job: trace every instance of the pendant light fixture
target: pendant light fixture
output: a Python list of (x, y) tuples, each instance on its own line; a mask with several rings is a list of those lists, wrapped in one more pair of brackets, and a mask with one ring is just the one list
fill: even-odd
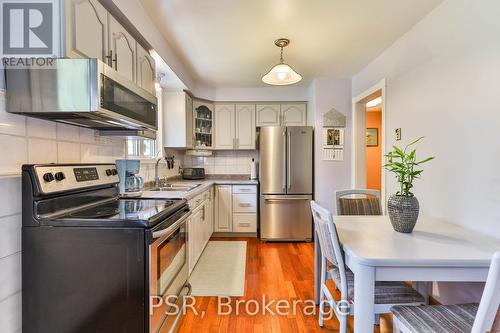
[(289, 45), (290, 42), (289, 39), (281, 38), (275, 41), (275, 45), (281, 49), (280, 62), (269, 70), (269, 72), (262, 77), (262, 81), (267, 84), (274, 85), (288, 85), (296, 83), (302, 80), (302, 76), (296, 72), (294, 70), (290, 65), (284, 63), (283, 54), (283, 48)]

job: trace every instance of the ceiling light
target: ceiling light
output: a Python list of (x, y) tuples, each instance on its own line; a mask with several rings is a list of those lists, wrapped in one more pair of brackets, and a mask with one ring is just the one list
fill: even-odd
[(287, 39), (282, 38), (275, 41), (276, 46), (280, 47), (281, 51), (280, 62), (269, 70), (267, 74), (262, 77), (262, 81), (267, 84), (274, 85), (288, 85), (296, 83), (302, 80), (302, 76), (294, 71), (292, 67), (284, 62), (283, 55), (283, 48), (289, 45), (290, 41)]
[(382, 97), (378, 97), (366, 103), (366, 107), (374, 107), (380, 105), (382, 101)]

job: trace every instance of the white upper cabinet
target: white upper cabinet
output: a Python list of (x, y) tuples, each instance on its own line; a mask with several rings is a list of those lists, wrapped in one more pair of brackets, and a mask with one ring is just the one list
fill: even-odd
[(109, 59), (105, 57), (108, 55), (108, 14), (105, 8), (96, 0), (66, 0), (66, 56), (73, 58), (96, 58), (108, 63)]
[(235, 109), (235, 130), (236, 140), (235, 144), (238, 149), (255, 149), (256, 141), (256, 127), (255, 112), (256, 108), (254, 104), (236, 104)]
[(137, 74), (136, 76), (138, 85), (149, 92), (155, 95), (155, 63), (154, 59), (150, 56), (148, 51), (141, 46), (142, 45), (137, 44)]
[(215, 107), (215, 149), (235, 149), (235, 104), (216, 104)]
[(280, 126), (281, 121), (280, 120), (280, 104), (256, 104), (256, 126)]
[(307, 122), (307, 112), (306, 103), (289, 103), (285, 104), (256, 104), (256, 124), (258, 127), (271, 126), (306, 126)]
[(162, 105), (163, 119), (163, 141), (165, 147), (178, 148), (193, 148), (193, 139), (194, 135), (193, 130), (193, 101), (190, 95), (182, 91), (180, 92), (163, 92), (163, 101)]
[(306, 103), (297, 103), (295, 104), (281, 104), (282, 126), (306, 126), (307, 122)]
[(133, 38), (115, 18), (109, 15), (109, 42), (110, 54), (112, 57), (112, 67), (116, 69), (118, 73), (119, 73), (131, 81), (135, 81), (136, 67), (136, 42)]
[(246, 150), (255, 149), (256, 132), (255, 117), (255, 104), (244, 103), (240, 104), (232, 104), (223, 103), (215, 105), (215, 117), (214, 121), (215, 131), (215, 149), (237, 149)]

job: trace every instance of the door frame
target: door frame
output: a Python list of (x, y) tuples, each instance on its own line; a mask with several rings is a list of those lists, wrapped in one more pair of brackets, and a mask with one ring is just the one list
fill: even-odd
[[(381, 108), (382, 113), (380, 138), (382, 162), (386, 153), (386, 115), (387, 111), (386, 106), (386, 79), (384, 78), (377, 83), (358, 95), (352, 98), (352, 126), (353, 130), (352, 141), (353, 150), (351, 162), (351, 188), (366, 188), (366, 147), (365, 142), (366, 130), (366, 126), (363, 121), (363, 126), (357, 123), (363, 120), (366, 115), (366, 99), (370, 96), (380, 91), (382, 99)], [(381, 201), (383, 212), (385, 212), (386, 186), (386, 174), (385, 170), (381, 170)], [(363, 115), (358, 114), (364, 111)], [(361, 162), (361, 167), (357, 164)]]

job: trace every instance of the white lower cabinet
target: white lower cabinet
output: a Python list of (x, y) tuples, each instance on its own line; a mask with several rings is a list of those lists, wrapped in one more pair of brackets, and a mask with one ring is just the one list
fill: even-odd
[(215, 200), (215, 207), (216, 211), (214, 224), (216, 232), (253, 233), (257, 233), (257, 189), (256, 185), (217, 185), (215, 191), (216, 191)]
[(215, 192), (215, 222), (214, 226), (215, 232), (232, 232), (232, 185), (216, 185)]
[(201, 255), (213, 232), (212, 205), (212, 200), (211, 189), (210, 189), (190, 200), (189, 203), (190, 209), (192, 209), (191, 216), (188, 222), (188, 259), (189, 273), (193, 270)]
[(238, 232), (253, 233), (257, 231), (257, 216), (256, 212), (252, 212), (254, 213), (235, 213), (233, 216), (233, 232)]

